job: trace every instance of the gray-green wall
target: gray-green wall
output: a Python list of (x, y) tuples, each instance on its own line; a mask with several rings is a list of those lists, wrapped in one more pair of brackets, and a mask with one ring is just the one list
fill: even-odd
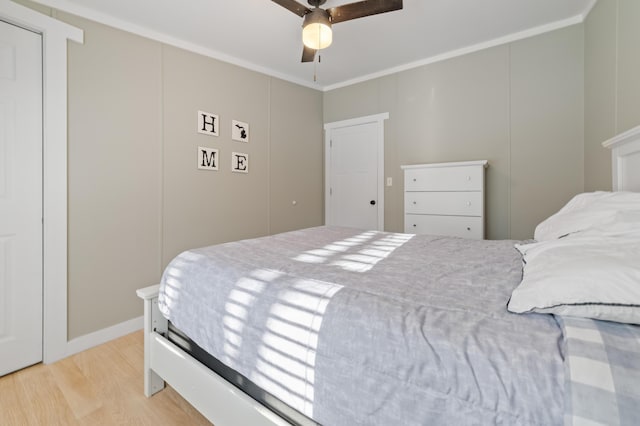
[(390, 117), (385, 124), (385, 176), (392, 177), (395, 184), (385, 191), (385, 230), (403, 231), (403, 177), (400, 165), (410, 164), (487, 159), (490, 165), (487, 171), (487, 237), (494, 239), (512, 238), (517, 239), (530, 238), (537, 223), (554, 212), (574, 194), (583, 191), (583, 175), (584, 36), (582, 25), (576, 25), (564, 29), (334, 90), (324, 93), (324, 121), (329, 122), (389, 111)]
[(636, 0), (599, 0), (585, 21), (585, 191), (611, 190), (611, 163), (609, 151), (602, 148), (601, 142), (640, 124), (640, 2)]
[[(86, 31), (84, 45), (69, 43), (69, 265), (68, 322), (70, 339), (141, 316), (141, 302), (135, 295), (135, 289), (158, 282), (163, 269), (174, 256), (185, 249), (323, 224), (322, 96), (320, 92), (156, 42), (61, 12), (55, 12), (56, 17)], [(218, 147), (220, 154), (219, 171), (203, 171), (196, 168), (197, 146)], [(217, 113), (220, 120), (220, 136), (213, 137), (196, 133), (197, 110)], [(231, 140), (231, 119), (249, 123), (250, 139), (248, 144)], [(249, 174), (231, 173), (231, 151), (249, 154)]]

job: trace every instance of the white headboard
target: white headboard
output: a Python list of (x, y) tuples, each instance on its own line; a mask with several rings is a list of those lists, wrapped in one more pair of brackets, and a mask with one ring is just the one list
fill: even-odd
[(631, 191), (640, 192), (640, 126), (637, 127), (618, 135), (609, 140), (602, 143), (603, 146), (612, 150), (612, 159), (613, 191)]

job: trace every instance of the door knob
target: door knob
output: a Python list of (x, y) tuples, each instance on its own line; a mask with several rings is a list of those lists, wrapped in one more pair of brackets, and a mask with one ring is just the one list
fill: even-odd
[(375, 205), (376, 203), (376, 201), (375, 200), (371, 200), (370, 203), (371, 205)]

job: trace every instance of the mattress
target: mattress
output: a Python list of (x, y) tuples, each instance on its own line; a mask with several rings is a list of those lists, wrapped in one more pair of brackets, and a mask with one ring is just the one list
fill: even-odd
[(304, 415), (324, 425), (453, 424), (562, 424), (564, 405), (564, 346), (560, 327), (552, 315), (515, 315), (505, 309), (511, 291), (521, 281), (522, 261), (512, 241), (481, 241), (423, 235), (400, 234), (335, 227), (319, 227), (186, 251), (175, 258), (166, 269), (160, 286), (159, 309), (169, 320), (212, 356)]

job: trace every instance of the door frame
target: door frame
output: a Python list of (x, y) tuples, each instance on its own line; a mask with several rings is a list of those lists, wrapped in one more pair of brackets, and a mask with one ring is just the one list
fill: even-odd
[(43, 109), (42, 113), (43, 129), (43, 320), (43, 363), (51, 363), (67, 356), (67, 102), (67, 39), (83, 44), (83, 31), (60, 21), (8, 0), (0, 0), (0, 19), (9, 23), (40, 34), (42, 38)]
[(325, 225), (332, 207), (332, 199), (328, 190), (330, 188), (331, 166), (332, 168), (330, 151), (331, 145), (331, 134), (334, 129), (349, 127), (367, 124), (377, 124), (377, 137), (376, 146), (378, 162), (377, 169), (377, 207), (378, 219), (377, 230), (384, 231), (384, 120), (389, 119), (389, 112), (378, 114), (328, 123), (324, 123), (325, 138), (324, 136), (325, 154), (325, 184), (324, 188), (325, 196)]

